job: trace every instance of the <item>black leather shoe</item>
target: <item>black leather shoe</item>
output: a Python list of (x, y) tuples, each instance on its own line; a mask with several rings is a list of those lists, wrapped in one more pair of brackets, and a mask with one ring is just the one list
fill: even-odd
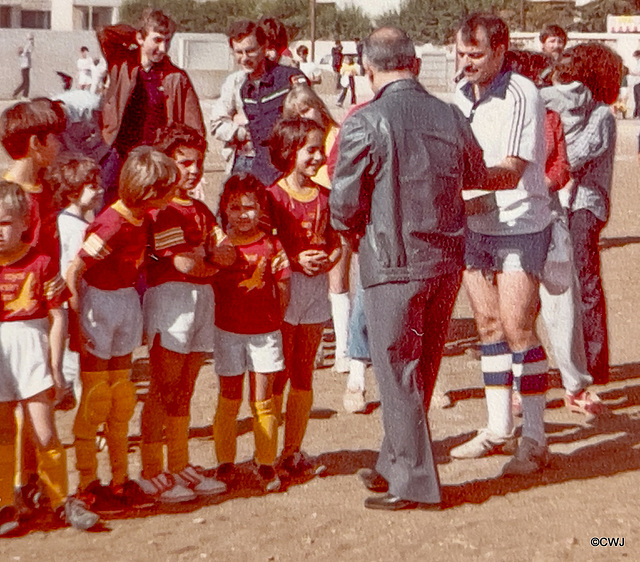
[(435, 504), (425, 503), (403, 499), (388, 493), (382, 496), (375, 496), (367, 498), (364, 503), (365, 508), (392, 511), (417, 509), (426, 510), (440, 510), (441, 506), (439, 503)]
[(373, 469), (363, 468), (358, 473), (361, 480), (367, 489), (373, 492), (380, 493), (387, 493), (389, 488), (387, 480), (374, 470)]

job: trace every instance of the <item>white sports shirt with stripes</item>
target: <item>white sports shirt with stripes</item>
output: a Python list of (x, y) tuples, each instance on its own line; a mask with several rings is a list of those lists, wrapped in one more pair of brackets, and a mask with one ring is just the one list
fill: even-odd
[(500, 73), (480, 100), (475, 101), (472, 86), (466, 80), (461, 82), (455, 93), (454, 102), (469, 120), (475, 136), (483, 150), (485, 163), (489, 167), (497, 165), (507, 157), (518, 157), (528, 163), (516, 188), (496, 191), (468, 190), (462, 194), (465, 199), (493, 193), (497, 204), (496, 210), (486, 214), (469, 216), (467, 220), (468, 227), (475, 232), (488, 235), (514, 235), (535, 233), (543, 230), (551, 223), (550, 198), (544, 179), (545, 163), (545, 137), (544, 133), (545, 111), (544, 104), (534, 83), (519, 74), (508, 72)]

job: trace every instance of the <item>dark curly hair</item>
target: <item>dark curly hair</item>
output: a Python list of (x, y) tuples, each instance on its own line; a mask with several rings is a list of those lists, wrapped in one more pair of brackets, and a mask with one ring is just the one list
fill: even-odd
[(44, 180), (53, 195), (55, 208), (62, 209), (81, 196), (84, 186), (88, 184), (100, 185), (100, 168), (97, 162), (91, 158), (80, 154), (68, 153), (60, 156), (54, 165), (45, 176)]
[(619, 94), (620, 85), (625, 74), (625, 69), (621, 57), (608, 47), (600, 43), (594, 42), (587, 42), (572, 47), (564, 51), (560, 59), (554, 68), (554, 78), (562, 83), (567, 83), (573, 81), (579, 81), (589, 88), (595, 101), (604, 103), (609, 105), (615, 102)]
[(194, 148), (204, 154), (207, 148), (207, 143), (204, 137), (196, 130), (182, 123), (175, 123), (157, 131), (153, 146), (155, 150), (157, 150), (168, 156), (173, 157), (174, 152), (181, 147), (185, 147)]
[(246, 194), (253, 194), (256, 198), (263, 216), (260, 227), (268, 232), (268, 221), (264, 220), (264, 216), (268, 211), (268, 207), (266, 189), (265, 185), (252, 174), (244, 173), (231, 175), (225, 182), (219, 203), (219, 217), (222, 228), (226, 231), (228, 227), (228, 216), (226, 210), (232, 197), (237, 195)]

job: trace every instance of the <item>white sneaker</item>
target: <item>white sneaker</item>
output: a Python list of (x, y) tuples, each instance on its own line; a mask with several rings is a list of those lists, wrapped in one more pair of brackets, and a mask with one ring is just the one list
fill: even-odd
[(514, 434), (505, 437), (497, 436), (489, 428), (482, 428), (473, 439), (459, 446), (452, 449), (449, 454), (452, 458), (461, 459), (472, 459), (479, 458), (495, 454), (501, 454), (512, 455), (515, 451), (517, 447), (517, 440)]
[(350, 358), (345, 356), (346, 357), (336, 357), (334, 364), (333, 370), (337, 373), (348, 373), (350, 369)]
[(345, 410), (349, 413), (355, 413), (364, 411), (366, 408), (365, 391), (360, 389), (354, 390), (347, 388), (343, 396), (343, 406)]
[(137, 482), (145, 493), (155, 498), (162, 503), (179, 503), (191, 501), (197, 498), (195, 492), (175, 481), (171, 474), (167, 473), (162, 473), (154, 478), (148, 479), (140, 478)]
[(211, 477), (205, 477), (203, 468), (191, 465), (186, 465), (188, 466), (179, 473), (173, 474), (175, 481), (186, 488), (190, 489), (198, 495), (205, 496), (216, 495), (225, 492), (227, 488), (225, 484)]

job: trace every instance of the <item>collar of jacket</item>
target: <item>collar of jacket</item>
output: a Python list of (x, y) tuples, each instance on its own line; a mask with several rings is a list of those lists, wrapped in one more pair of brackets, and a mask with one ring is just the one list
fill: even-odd
[(421, 88), (421, 86), (417, 80), (413, 78), (405, 78), (403, 79), (399, 79), (389, 83), (382, 87), (374, 97), (374, 101), (378, 99), (383, 95), (389, 92), (393, 92), (403, 90)]

